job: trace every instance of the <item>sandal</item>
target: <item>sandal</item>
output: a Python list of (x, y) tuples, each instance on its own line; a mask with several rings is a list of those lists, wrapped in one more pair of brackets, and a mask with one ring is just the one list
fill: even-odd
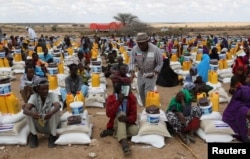
[(123, 143), (122, 148), (124, 155), (128, 155), (132, 152), (131, 151), (128, 144), (124, 144)]
[(196, 141), (194, 137), (190, 135), (187, 135), (187, 138), (191, 141), (189, 142), (195, 143)]
[(114, 132), (114, 130), (112, 129), (105, 129), (107, 130), (103, 130), (100, 134), (100, 137), (112, 136)]
[(189, 139), (187, 136), (182, 134), (183, 133), (177, 132), (177, 135), (181, 140), (184, 144), (189, 145), (190, 144), (190, 140)]

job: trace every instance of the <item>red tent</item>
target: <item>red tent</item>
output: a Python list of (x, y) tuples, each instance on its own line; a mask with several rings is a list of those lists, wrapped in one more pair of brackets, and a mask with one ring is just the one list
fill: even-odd
[(105, 31), (110, 31), (119, 30), (122, 26), (122, 24), (118, 22), (113, 22), (109, 23), (91, 23), (90, 26), (90, 30)]

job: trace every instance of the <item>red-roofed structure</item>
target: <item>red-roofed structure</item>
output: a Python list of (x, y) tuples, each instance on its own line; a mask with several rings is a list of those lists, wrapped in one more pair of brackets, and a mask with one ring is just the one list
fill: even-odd
[(95, 31), (113, 31), (118, 30), (122, 28), (122, 23), (118, 22), (113, 22), (109, 23), (91, 23), (90, 26), (90, 30)]

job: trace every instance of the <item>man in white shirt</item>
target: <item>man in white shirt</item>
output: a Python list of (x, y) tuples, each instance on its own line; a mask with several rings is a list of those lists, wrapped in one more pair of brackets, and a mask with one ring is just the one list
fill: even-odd
[(28, 27), (26, 27), (27, 33), (28, 31), (28, 36), (30, 39), (34, 39), (38, 37), (37, 36), (35, 32), (32, 28)]

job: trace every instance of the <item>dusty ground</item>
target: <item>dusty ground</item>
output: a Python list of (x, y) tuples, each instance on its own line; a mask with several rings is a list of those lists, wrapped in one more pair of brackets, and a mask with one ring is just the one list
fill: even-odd
[[(96, 159), (120, 159), (124, 158), (123, 153), (120, 146), (117, 141), (112, 137), (100, 138), (99, 134), (105, 128), (108, 118), (104, 115), (96, 115), (96, 112), (104, 112), (105, 110), (101, 108), (87, 108), (89, 113), (92, 116), (90, 121), (94, 124), (92, 138), (96, 140), (95, 144), (91, 145), (83, 145), (61, 146), (57, 146), (56, 148), (50, 149), (47, 146), (47, 138), (44, 136), (39, 136), (39, 147), (34, 149), (30, 149), (29, 146), (18, 146), (20, 145), (5, 146), (5, 150), (0, 150), (0, 159), (43, 159), (47, 158), (54, 159), (67, 159), (71, 158), (80, 159), (88, 159), (88, 152), (95, 152), (97, 155)], [(166, 146), (160, 149), (152, 147), (150, 145), (130, 143), (132, 151), (131, 156), (125, 158), (138, 159), (151, 159), (155, 158), (160, 159), (191, 159), (195, 158), (189, 150), (182, 145), (176, 137), (166, 138), (165, 140)], [(181, 86), (172, 87), (172, 88), (167, 87), (163, 87), (157, 86), (161, 97), (162, 109), (165, 110), (170, 100), (181, 87)], [(200, 138), (196, 137), (197, 142), (189, 147), (193, 152), (199, 159), (207, 159), (207, 144), (203, 142)], [(11, 85), (12, 89), (20, 100), (20, 104), (22, 103), (21, 98), (19, 91), (19, 79), (22, 74), (15, 74), (16, 78)], [(108, 78), (108, 94), (112, 93), (111, 92), (111, 84)], [(224, 109), (226, 104), (220, 104), (220, 111), (222, 112)], [(138, 106), (138, 112), (141, 112), (143, 108)], [(228, 84), (222, 84), (227, 90), (228, 88)]]

